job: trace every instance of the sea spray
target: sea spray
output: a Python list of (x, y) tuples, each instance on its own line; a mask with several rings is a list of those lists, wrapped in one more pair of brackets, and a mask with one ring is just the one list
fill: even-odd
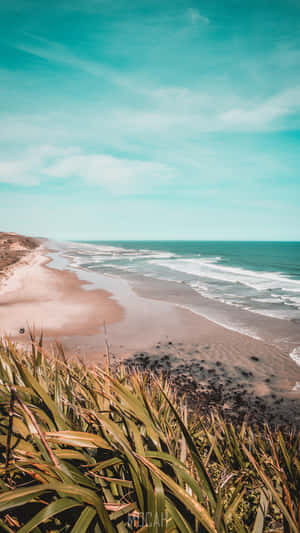
[(300, 366), (300, 346), (294, 348), (290, 354), (289, 354), (292, 359), (296, 362), (296, 364)]

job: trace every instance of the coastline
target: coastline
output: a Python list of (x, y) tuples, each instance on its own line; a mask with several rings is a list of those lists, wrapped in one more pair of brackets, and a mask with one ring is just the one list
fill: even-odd
[(77, 334), (88, 336), (97, 333), (104, 323), (109, 324), (122, 318), (123, 310), (112, 298), (110, 294), (103, 290), (85, 291), (82, 286), (88, 282), (81, 282), (75, 274), (69, 271), (56, 270), (48, 266), (51, 260), (47, 255), (49, 251), (44, 244), (28, 253), (16, 264), (8, 266), (0, 283), (0, 313), (1, 335), (6, 335), (18, 343), (26, 344), (25, 335), (19, 331), (23, 329), (35, 328), (37, 332), (42, 331), (46, 341), (51, 342), (58, 340), (63, 336), (72, 337)]
[[(63, 344), (67, 355), (78, 356), (89, 362), (103, 366), (105, 360), (106, 340), (109, 344), (111, 363), (116, 366), (121, 362), (153, 371), (166, 372), (188, 396), (192, 394), (194, 403), (202, 397), (202, 406), (219, 396), (222, 389), (222, 408), (238, 410), (243, 403), (242, 397), (238, 396), (241, 405), (233, 407), (232, 402), (236, 394), (243, 395), (249, 409), (253, 400), (253, 413), (257, 408), (256, 403), (262, 399), (270, 414), (275, 409), (282, 418), (298, 417), (294, 402), (299, 400), (300, 367), (278, 346), (227, 328), (175, 303), (176, 299), (174, 295), (167, 301), (157, 298), (163, 296), (159, 284), (152, 290), (135, 286), (126, 279), (82, 269), (74, 269), (62, 260), (63, 253), (47, 242), (28, 254), (9, 270), (9, 276), (2, 282), (0, 290), (0, 312), (1, 334), (7, 334), (19, 344), (26, 344), (26, 335), (19, 333), (20, 328), (35, 327), (37, 332), (42, 328), (46, 345), (58, 340)], [(203, 395), (209, 394), (204, 402)], [(105, 321), (107, 337), (103, 326)]]

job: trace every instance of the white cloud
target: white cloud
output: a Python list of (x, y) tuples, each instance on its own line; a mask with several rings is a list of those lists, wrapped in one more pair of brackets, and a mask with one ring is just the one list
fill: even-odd
[[(85, 102), (83, 112), (71, 107), (59, 112), (48, 109), (47, 113), (19, 114), (2, 114), (0, 122), (0, 137), (5, 145), (34, 146), (43, 145), (52, 146), (80, 146), (83, 152), (76, 150), (63, 159), (61, 153), (52, 159), (34, 150), (25, 152), (18, 158), (9, 158), (4, 154), (0, 159), (0, 181), (34, 184), (39, 181), (41, 173), (48, 177), (58, 171), (58, 164), (64, 171), (68, 164), (73, 170), (77, 164), (77, 176), (90, 181), (100, 179), (97, 175), (97, 167), (105, 168), (108, 176), (109, 161), (103, 159), (103, 154), (125, 153), (128, 159), (116, 158), (109, 164), (115, 176), (120, 175), (120, 181), (126, 182), (125, 174), (130, 165), (131, 183), (138, 182), (133, 176), (142, 171), (147, 174), (146, 162), (139, 160), (157, 161), (168, 166), (151, 168), (152, 174), (164, 176), (169, 175), (169, 166), (174, 167), (173, 159), (178, 156), (178, 152), (189, 152), (192, 145), (199, 148), (200, 136), (206, 133), (223, 132), (256, 132), (283, 131), (300, 125), (300, 86), (281, 91), (269, 98), (246, 99), (229, 90), (223, 93), (222, 88), (215, 87), (210, 94), (205, 86), (202, 90), (171, 86), (149, 91), (149, 95), (142, 106), (127, 105), (105, 108), (101, 103)], [(95, 146), (95, 141), (98, 145), (89, 156), (90, 146)], [(122, 179), (121, 171), (117, 166), (118, 160), (122, 161)], [(103, 184), (106, 177), (100, 173)], [(197, 162), (197, 154), (193, 160)], [(113, 176), (109, 180), (113, 184)]]
[(131, 91), (137, 93), (142, 91), (135, 82), (123, 74), (119, 74), (117, 70), (107, 67), (100, 62), (80, 57), (69, 50), (69, 48), (58, 42), (48, 40), (39, 36), (27, 33), (26, 35), (30, 38), (27, 42), (15, 44), (16, 49), (31, 55), (44, 59), (48, 61), (65, 65), (77, 70), (85, 72), (94, 77), (101, 77), (120, 87)]
[(22, 154), (9, 159), (0, 158), (0, 182), (5, 183), (16, 184), (30, 186), (39, 184), (41, 169), (58, 157), (65, 156), (73, 152), (73, 149), (66, 149), (48, 145), (44, 145), (26, 151)]
[(187, 15), (192, 24), (196, 24), (200, 22), (207, 24), (211, 23), (208, 17), (202, 15), (198, 9), (194, 8), (188, 8), (187, 11)]
[(89, 184), (102, 186), (114, 193), (121, 194), (137, 193), (144, 192), (163, 182), (167, 182), (173, 178), (175, 174), (174, 170), (163, 164), (156, 162), (125, 159), (102, 154), (91, 154), (89, 155), (75, 155), (61, 159), (45, 170), (45, 172), (48, 176), (60, 178), (80, 177)]
[(270, 128), (271, 130), (275, 121), (293, 114), (300, 111), (300, 87), (286, 90), (268, 99), (261, 103), (254, 106), (249, 103), (243, 108), (232, 108), (222, 113), (219, 118), (221, 122), (223, 122), (225, 127), (234, 129), (237, 128), (241, 130), (245, 129), (262, 130)]
[(99, 185), (117, 194), (136, 194), (149, 191), (154, 187), (170, 181), (175, 175), (175, 170), (159, 162), (128, 159), (115, 157), (105, 154), (83, 154), (80, 149), (72, 147), (66, 149), (46, 145), (28, 151), (19, 156), (12, 159), (0, 161), (0, 182), (30, 186), (39, 184), (42, 180), (51, 178), (60, 179), (78, 178), (90, 185)]
[[(253, 92), (253, 100), (243, 97), (236, 87), (222, 79), (211, 78), (199, 88), (154, 86), (130, 74), (126, 76), (95, 61), (79, 57), (61, 44), (28, 34), (30, 44), (19, 44), (16, 48), (51, 61), (58, 62), (86, 72), (93, 76), (102, 77), (126, 91), (123, 108), (117, 109), (113, 107), (93, 110), (90, 116), (87, 111), (87, 130), (94, 129), (96, 124), (105, 123), (105, 131), (115, 130), (115, 116), (117, 116), (118, 136), (128, 137), (132, 133), (156, 132), (160, 138), (167, 129), (174, 128), (179, 133), (185, 131), (193, 133), (228, 131), (260, 131), (283, 130), (288, 128), (287, 119), (292, 114), (300, 111), (300, 88), (281, 89), (277, 95), (265, 98)], [(197, 8), (188, 8), (186, 14), (192, 24), (200, 22), (210, 23), (209, 19), (201, 14)], [(18, 135), (24, 128), (15, 126), (8, 121), (5, 125), (4, 138), (13, 130), (13, 135)], [(31, 122), (25, 126), (25, 136), (28, 128), (28, 135), (40, 126)], [(67, 128), (64, 123), (63, 128), (57, 128), (57, 135), (60, 139)], [(70, 137), (74, 137), (74, 132), (69, 128)], [(137, 108), (136, 101), (137, 94), (140, 98)], [(47, 135), (47, 125), (44, 133)], [(47, 139), (43, 142), (53, 142)], [(77, 121), (71, 117), (72, 122)]]

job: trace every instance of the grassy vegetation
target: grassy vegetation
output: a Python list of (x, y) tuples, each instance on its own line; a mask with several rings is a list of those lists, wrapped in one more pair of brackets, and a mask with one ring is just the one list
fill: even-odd
[(239, 429), (227, 423), (214, 411), (203, 417), (187, 410), (183, 397), (178, 397), (165, 379), (120, 368), (115, 372), (88, 367), (77, 361), (66, 361), (62, 350), (58, 346), (56, 354), (45, 354), (41, 346), (33, 344), (31, 353), (20, 352), (8, 341), (0, 343), (0, 531), (7, 532), (115, 532), (136, 531), (154, 533), (171, 532), (194, 533), (283, 531), (297, 533), (300, 529), (300, 437), (293, 432), (282, 434), (279, 429), (271, 432), (267, 426), (263, 430), (243, 424)]

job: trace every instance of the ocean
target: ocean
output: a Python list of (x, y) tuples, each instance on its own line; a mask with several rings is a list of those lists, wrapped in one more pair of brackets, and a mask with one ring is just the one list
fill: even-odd
[(87, 290), (92, 287), (106, 289), (118, 299), (114, 280), (118, 278), (129, 283), (132, 290), (143, 298), (166, 301), (196, 313), (224, 327), (277, 346), (291, 357), (300, 366), (300, 242), (158, 241), (70, 241), (61, 243), (50, 243), (49, 248), (54, 248), (58, 251), (49, 254), (52, 259), (51, 266), (55, 268), (65, 268), (75, 271), (80, 279), (88, 281)]
[(300, 242), (243, 242), (177, 241), (87, 241), (69, 243), (68, 256), (75, 267), (122, 275), (127, 273), (136, 274), (156, 279), (173, 281), (186, 284), (204, 297), (271, 317), (296, 321), (300, 320)]

